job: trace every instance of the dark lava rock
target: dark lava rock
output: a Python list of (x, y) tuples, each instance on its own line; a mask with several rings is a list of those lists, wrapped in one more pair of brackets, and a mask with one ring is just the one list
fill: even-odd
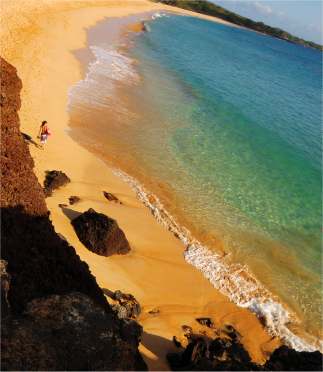
[(115, 254), (125, 254), (130, 251), (130, 247), (125, 235), (118, 225), (116, 221), (103, 214), (97, 212), (90, 208), (90, 209), (79, 216), (72, 221), (72, 224), (80, 241), (91, 251), (99, 255), (108, 256)]
[(70, 180), (68, 176), (64, 173), (61, 171), (54, 170), (50, 171), (46, 171), (46, 175), (44, 183), (44, 192), (46, 197), (52, 195), (53, 190), (57, 189), (60, 187), (65, 185), (70, 182)]
[(113, 313), (107, 313), (102, 307), (97, 305), (86, 295), (76, 292), (66, 295), (55, 295), (31, 301), (21, 317), (9, 321), (2, 325), (2, 342), (5, 346), (2, 351), (2, 370), (109, 370), (148, 370), (138, 350), (138, 346), (142, 329), (136, 322), (130, 324), (116, 321)]
[(206, 326), (210, 328), (212, 328), (214, 325), (213, 320), (212, 322), (211, 318), (205, 317), (203, 318), (196, 318), (196, 321), (200, 324), (204, 326)]
[(113, 310), (117, 312), (118, 316), (120, 319), (131, 318), (136, 318), (140, 315), (141, 311), (141, 308), (139, 303), (135, 298), (133, 295), (124, 293), (119, 290), (118, 290), (113, 293), (111, 297), (116, 301), (118, 301), (118, 303), (112, 306)]
[(322, 371), (323, 367), (322, 362), (322, 355), (319, 351), (311, 352), (298, 352), (285, 346), (282, 346), (275, 350), (269, 359), (264, 366), (265, 371), (280, 371)]
[(242, 344), (235, 339), (221, 338), (217, 337), (215, 340), (210, 340), (202, 336), (192, 334), (189, 339), (189, 343), (184, 351), (177, 353), (171, 353), (166, 356), (172, 370), (178, 370), (182, 371), (187, 370), (197, 371), (198, 370), (221, 371), (298, 371), (302, 370), (309, 371), (322, 371), (322, 354), (319, 352), (298, 352), (287, 347), (283, 346), (274, 351), (269, 360), (262, 366), (253, 363), (248, 353)]
[(81, 200), (78, 196), (70, 196), (69, 199), (69, 204), (71, 205), (75, 204)]
[(173, 336), (173, 339), (172, 339), (175, 346), (179, 348), (180, 347), (182, 347), (181, 343), (176, 336)]
[(103, 194), (107, 200), (114, 202), (118, 202), (116, 203), (122, 204), (122, 203), (116, 196), (111, 193), (104, 191), (103, 190)]
[(232, 340), (236, 340), (237, 341), (241, 339), (241, 336), (239, 332), (231, 325), (224, 325), (224, 328), (223, 326), (222, 331), (228, 335)]
[(192, 327), (186, 325), (182, 325), (182, 327), (181, 327), (184, 333), (184, 336), (188, 338), (190, 338), (193, 333), (193, 331)]

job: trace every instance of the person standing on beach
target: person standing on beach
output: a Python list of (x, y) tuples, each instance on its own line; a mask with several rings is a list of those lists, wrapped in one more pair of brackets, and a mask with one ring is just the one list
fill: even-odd
[(43, 121), (40, 127), (39, 132), (38, 138), (40, 138), (40, 142), (42, 147), (47, 142), (48, 136), (50, 133), (47, 123), (47, 121)]

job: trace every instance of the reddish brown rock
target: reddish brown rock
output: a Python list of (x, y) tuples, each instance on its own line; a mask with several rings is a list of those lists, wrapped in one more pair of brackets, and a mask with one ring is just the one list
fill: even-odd
[(0, 58), (1, 69), (1, 170), (1, 258), (9, 264), (1, 266), (2, 286), (2, 310), (1, 339), (1, 370), (145, 370), (146, 366), (138, 351), (141, 329), (136, 322), (118, 320), (90, 272), (86, 263), (82, 262), (73, 248), (56, 234), (48, 215), (43, 191), (33, 172), (33, 162), (25, 142), (19, 131), (19, 120), (17, 112), (20, 106), (19, 92), (22, 86), (14, 67)]

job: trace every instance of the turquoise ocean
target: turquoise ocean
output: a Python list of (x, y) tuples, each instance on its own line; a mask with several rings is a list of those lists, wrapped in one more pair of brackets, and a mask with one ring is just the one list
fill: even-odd
[[(71, 136), (93, 149), (115, 167), (121, 170), (119, 174), (132, 184), (155, 215), (181, 238), (186, 247), (185, 260), (204, 273), (214, 286), (241, 306), (248, 307), (265, 319), (269, 329), (300, 350), (320, 348), (322, 309), (321, 295), (322, 179), (321, 165), (322, 135), (321, 129), (322, 53), (254, 32), (196, 18), (157, 13), (145, 17), (146, 32), (129, 35), (128, 39), (114, 45), (105, 41), (101, 32), (100, 41), (90, 38), (88, 49), (92, 55), (85, 78), (72, 89), (70, 96)], [(154, 203), (146, 196), (150, 192), (158, 197)]]

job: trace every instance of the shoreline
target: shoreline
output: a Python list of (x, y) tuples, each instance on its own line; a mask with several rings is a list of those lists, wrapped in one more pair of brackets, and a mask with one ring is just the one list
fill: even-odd
[[(131, 8), (133, 2), (121, 2), (126, 5), (123, 9), (115, 8), (112, 15), (108, 3), (97, 2), (106, 6), (104, 15), (101, 7), (74, 8), (62, 1), (54, 4), (58, 6), (52, 14), (45, 5), (38, 11), (43, 17), (38, 21), (21, 15), (20, 25), (24, 25), (18, 33), (19, 41), (17, 46), (14, 33), (7, 36), (5, 40), (8, 44), (0, 53), (16, 67), (23, 82), (22, 103), (20, 114), (22, 130), (34, 137), (38, 129), (38, 123), (43, 119), (47, 119), (53, 131), (53, 135), (43, 152), (34, 148), (30, 148), (35, 164), (35, 172), (41, 184), (44, 177), (44, 170), (55, 169), (63, 170), (72, 180), (71, 184), (56, 192), (47, 202), (56, 231), (62, 234), (76, 249), (82, 260), (88, 263), (101, 288), (116, 289), (132, 293), (143, 306), (143, 315), (138, 319), (145, 329), (141, 349), (151, 369), (169, 369), (164, 359), (165, 353), (173, 348), (171, 337), (179, 332), (182, 324), (195, 324), (194, 319), (198, 316), (211, 316), (220, 324), (228, 323), (234, 326), (242, 335), (244, 344), (254, 360), (263, 362), (267, 354), (279, 345), (277, 340), (272, 340), (256, 317), (247, 310), (239, 308), (213, 288), (197, 270), (186, 263), (183, 257), (183, 247), (170, 233), (160, 226), (137, 198), (134, 192), (123, 182), (115, 177), (107, 165), (75, 142), (66, 134), (68, 117), (65, 111), (67, 100), (67, 89), (74, 83), (80, 80), (81, 70), (70, 52), (85, 45), (85, 35), (84, 28), (90, 27), (107, 16), (122, 16), (132, 12), (142, 13), (149, 6), (152, 10), (165, 8), (141, 1), (135, 3), (142, 4), (137, 8)], [(86, 250), (78, 240), (69, 222), (72, 215), (91, 207), (116, 219), (130, 241), (132, 252), (127, 256), (105, 258), (97, 256)], [(81, 195), (82, 201), (65, 215), (57, 204), (65, 202), (70, 195)], [(117, 195), (124, 204), (124, 208), (107, 203), (101, 194), (104, 189)], [(161, 311), (159, 316), (150, 317), (147, 312), (156, 307)], [(174, 280), (177, 284), (176, 293), (172, 293)], [(203, 291), (203, 302), (196, 298), (200, 296)], [(39, 81), (34, 80), (34, 76), (39, 77)], [(147, 224), (152, 230), (147, 232)], [(196, 285), (191, 287), (189, 280)], [(85, 24), (79, 25), (81, 19)]]
[[(99, 150), (95, 139), (90, 142), (83, 137), (86, 124), (77, 122), (80, 114), (76, 116), (76, 125), (73, 121), (74, 115), (69, 125), (73, 133), (72, 138), (106, 163), (108, 167), (135, 191), (139, 200), (147, 207), (159, 223), (180, 240), (185, 250), (183, 255), (186, 262), (202, 272), (203, 276), (219, 291), (240, 307), (248, 309), (258, 317), (265, 320), (270, 334), (278, 337), (296, 350), (307, 350), (312, 351), (320, 348), (318, 339), (297, 325), (299, 321), (297, 313), (255, 277), (248, 267), (237, 262), (230, 262), (225, 258), (227, 254), (221, 246), (216, 250), (212, 250), (186, 225), (161, 202), (158, 194), (147, 186), (140, 177), (130, 171), (131, 167), (124, 167), (124, 162), (112, 160), (103, 148)], [(144, 31), (143, 27), (144, 22), (154, 19), (152, 12), (140, 14), (136, 17), (125, 17), (122, 25), (107, 20), (89, 30), (87, 47), (84, 49), (85, 53), (100, 46), (102, 34), (106, 40), (106, 32), (116, 35), (114, 27), (118, 28), (120, 34), (117, 41), (107, 50), (114, 52), (123, 57), (128, 58), (127, 53), (129, 46), (125, 46), (124, 41), (132, 45), (134, 38), (140, 37), (139, 32)], [(83, 66), (83, 70), (88, 70), (77, 86), (85, 85), (84, 91), (73, 91), (73, 86), (70, 91), (71, 96), (81, 94), (84, 99), (92, 90), (90, 82), (98, 78), (92, 70), (98, 64), (102, 64), (101, 58), (95, 53), (97, 59), (93, 58), (91, 65)], [(114, 108), (107, 107), (104, 113), (109, 113), (108, 117), (113, 118)], [(112, 97), (120, 97), (120, 90), (116, 87)], [(105, 72), (114, 76), (114, 70)], [(84, 122), (90, 125), (89, 119)], [(93, 116), (92, 120), (96, 121), (97, 118)], [(292, 327), (286, 327), (292, 323)], [(133, 166), (136, 168), (136, 161)], [(101, 130), (97, 126), (97, 131)], [(84, 107), (88, 106), (86, 102)], [(78, 104), (76, 104), (76, 113)]]

